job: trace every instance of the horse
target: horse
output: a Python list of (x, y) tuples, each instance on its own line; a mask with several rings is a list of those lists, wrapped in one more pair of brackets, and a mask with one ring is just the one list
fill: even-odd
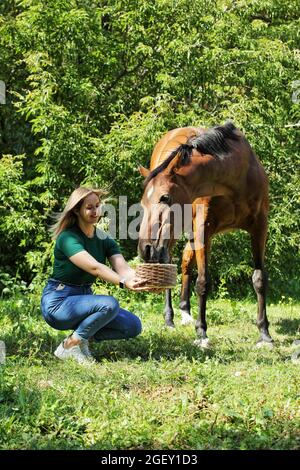
[[(171, 259), (171, 252), (175, 242), (174, 231), (175, 224), (171, 209), (176, 205), (183, 209), (191, 206), (191, 236), (184, 249), (182, 257), (182, 282), (180, 302), (183, 323), (192, 322), (190, 302), (190, 291), (193, 266), (197, 265), (197, 277), (195, 288), (198, 298), (198, 315), (195, 325), (197, 338), (195, 344), (204, 348), (211, 347), (207, 335), (206, 308), (207, 294), (209, 289), (208, 262), (212, 237), (222, 232), (239, 229), (247, 231), (250, 235), (252, 252), (254, 263), (253, 286), (257, 296), (257, 325), (260, 335), (256, 346), (268, 345), (272, 347), (273, 341), (269, 333), (269, 324), (266, 311), (267, 276), (264, 264), (269, 204), (267, 174), (243, 133), (230, 121), (226, 121), (224, 125), (219, 125), (209, 128), (186, 127), (174, 129), (166, 133), (155, 146), (151, 159), (150, 169), (139, 166), (140, 173), (144, 178), (144, 190), (141, 202), (144, 211), (139, 234), (138, 248), (139, 254), (144, 261), (150, 263), (169, 263)], [(174, 327), (174, 313), (171, 300), (171, 290), (166, 290), (165, 322), (167, 326)], [(198, 207), (202, 207), (202, 217), (196, 217)]]

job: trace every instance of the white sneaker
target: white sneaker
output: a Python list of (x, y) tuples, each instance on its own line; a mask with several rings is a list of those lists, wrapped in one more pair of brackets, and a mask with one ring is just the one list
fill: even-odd
[(63, 343), (63, 342), (59, 344), (59, 345), (55, 351), (54, 354), (56, 357), (62, 360), (72, 359), (72, 358), (76, 360), (78, 363), (83, 364), (89, 364), (90, 362), (87, 357), (83, 354), (79, 346), (79, 345), (74, 346), (68, 349), (64, 348)]
[(85, 339), (82, 339), (80, 345), (79, 344), (82, 353), (84, 354), (89, 361), (90, 362), (95, 362), (95, 360), (93, 357), (91, 352), (89, 348), (89, 340)]

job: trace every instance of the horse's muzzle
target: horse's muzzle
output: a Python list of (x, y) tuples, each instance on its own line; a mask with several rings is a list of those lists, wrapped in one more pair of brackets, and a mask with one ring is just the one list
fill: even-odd
[(170, 258), (167, 247), (162, 246), (164, 247), (156, 247), (151, 244), (147, 243), (146, 242), (143, 246), (140, 242), (139, 247), (139, 253), (142, 259), (147, 263), (158, 263), (165, 264), (169, 263)]

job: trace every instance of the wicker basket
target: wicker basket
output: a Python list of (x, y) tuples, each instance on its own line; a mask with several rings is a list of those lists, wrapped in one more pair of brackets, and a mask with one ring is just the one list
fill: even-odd
[(147, 263), (144, 263), (137, 266), (135, 269), (137, 276), (147, 280), (147, 282), (144, 287), (145, 290), (153, 288), (161, 289), (165, 289), (174, 288), (176, 285), (177, 265), (173, 264)]

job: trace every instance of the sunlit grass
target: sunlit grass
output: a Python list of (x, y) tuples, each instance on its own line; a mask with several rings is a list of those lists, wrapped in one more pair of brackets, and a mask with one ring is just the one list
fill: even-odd
[[(255, 325), (256, 304), (223, 300), (209, 302), (208, 313), (209, 336), (213, 346), (210, 351), (202, 351), (193, 344), (195, 334), (193, 326), (180, 327), (179, 310), (175, 304), (177, 329), (173, 330), (166, 328), (163, 321), (163, 297), (150, 295), (140, 298), (136, 295), (122, 301), (142, 318), (144, 330), (140, 337), (126, 341), (112, 341), (94, 345), (97, 364), (87, 368), (71, 362), (59, 362), (52, 353), (65, 334), (50, 328), (41, 318), (37, 298), (29, 297), (0, 301), (0, 339), (6, 341), (8, 361), (0, 369), (0, 449), (249, 449), (294, 449), (300, 446), (300, 412), (299, 367), (291, 362), (292, 343), (299, 333), (300, 306), (283, 300), (280, 304), (269, 306), (270, 330), (276, 344), (272, 350), (254, 348), (259, 333)], [(192, 305), (196, 312), (195, 298)]]

